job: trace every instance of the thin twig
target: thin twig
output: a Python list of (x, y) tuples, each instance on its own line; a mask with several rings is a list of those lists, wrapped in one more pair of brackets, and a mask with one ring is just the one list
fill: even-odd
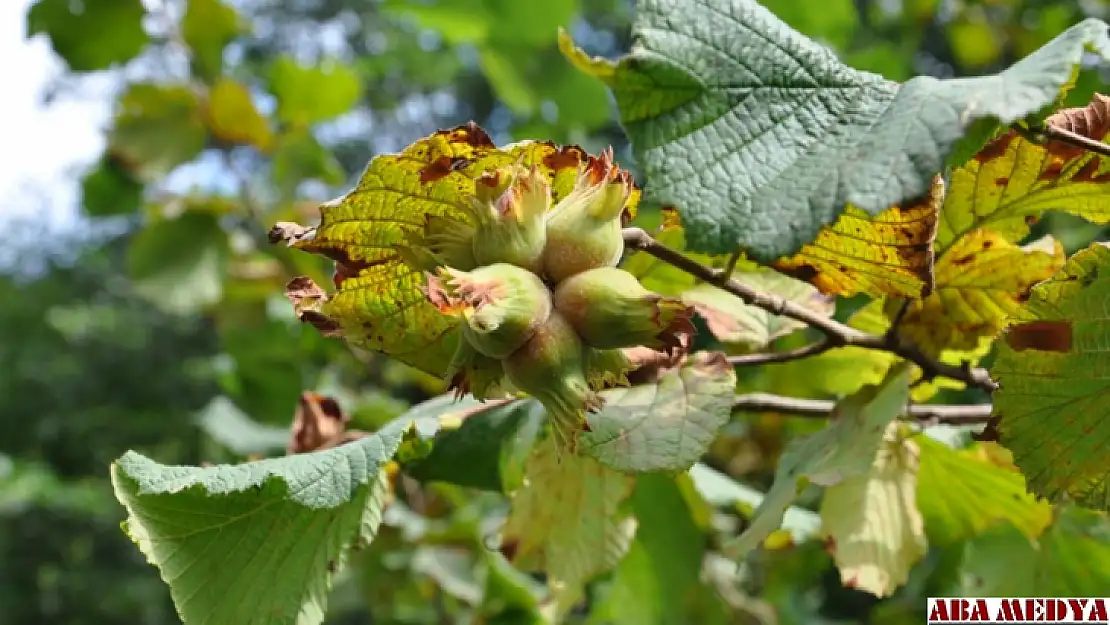
[(1070, 144), (1104, 156), (1110, 156), (1110, 145), (1101, 141), (1088, 137), (1084, 136), (1073, 131), (1048, 124), (1039, 130), (1046, 138)]
[(822, 340), (792, 350), (741, 355), (728, 357), (728, 362), (734, 366), (749, 366), (782, 363), (814, 356), (834, 348), (837, 345), (827, 340)]
[[(836, 402), (829, 400), (801, 399), (765, 393), (750, 393), (736, 396), (733, 405), (734, 409), (753, 412), (764, 411), (786, 413), (803, 416), (829, 416), (835, 408)], [(933, 424), (964, 425), (985, 424), (991, 416), (992, 404), (945, 405), (912, 404), (906, 407), (906, 414), (916, 420)]]
[(876, 335), (861, 331), (776, 295), (759, 291), (734, 279), (721, 276), (720, 270), (713, 269), (659, 243), (641, 228), (625, 228), (624, 239), (627, 246), (640, 250), (702, 280), (716, 285), (750, 305), (755, 306), (776, 315), (788, 317), (803, 322), (821, 332), (832, 347), (853, 346), (892, 353), (919, 366), (925, 379), (941, 376), (961, 381), (970, 386), (989, 391), (997, 390), (997, 386), (986, 369), (954, 365), (937, 361), (924, 353), (916, 346), (905, 341), (896, 334)]

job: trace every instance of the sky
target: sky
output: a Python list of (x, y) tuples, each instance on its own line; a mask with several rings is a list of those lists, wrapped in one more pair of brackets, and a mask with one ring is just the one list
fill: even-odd
[(110, 113), (111, 77), (105, 76), (82, 82), (79, 94), (65, 93), (50, 104), (44, 104), (43, 97), (53, 80), (63, 73), (63, 64), (54, 54), (43, 34), (28, 42), (25, 35), (25, 14), (32, 0), (0, 0), (0, 84), (4, 84), (4, 94), (0, 101), (0, 224), (19, 217), (44, 219), (50, 225), (63, 226), (76, 220), (80, 173), (101, 154), (104, 143), (102, 131)]

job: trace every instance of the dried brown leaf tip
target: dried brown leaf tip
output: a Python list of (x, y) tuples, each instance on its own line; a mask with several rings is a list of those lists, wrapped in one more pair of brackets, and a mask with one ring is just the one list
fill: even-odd
[(292, 246), (299, 242), (304, 241), (312, 240), (315, 234), (316, 229), (313, 227), (308, 227), (292, 222), (277, 222), (271, 229), (268, 234), (268, 239), (271, 244), (276, 244), (282, 242)]
[(291, 439), (287, 449), (288, 454), (305, 453), (334, 447), (365, 436), (365, 432), (347, 429), (349, 417), (334, 399), (315, 392), (305, 391), (300, 397), (291, 429)]
[(1110, 133), (1110, 96), (1096, 93), (1088, 105), (1084, 107), (1061, 109), (1046, 119), (1048, 125), (1073, 132), (1087, 137), (1100, 140)]
[[(644, 384), (654, 382), (667, 373), (682, 366), (686, 362), (695, 332), (691, 324), (689, 331), (680, 331), (675, 334), (675, 345), (670, 349), (662, 351), (646, 347), (638, 347), (623, 349), (622, 351), (630, 366), (630, 370), (626, 376), (628, 384), (633, 385)], [(727, 368), (727, 358), (724, 364)]]
[(290, 281), (286, 286), (285, 296), (292, 303), (295, 313), (300, 321), (315, 326), (324, 336), (335, 337), (340, 336), (340, 327), (338, 323), (321, 312), (321, 307), (329, 300), (326, 292), (310, 278), (306, 276), (298, 276)]

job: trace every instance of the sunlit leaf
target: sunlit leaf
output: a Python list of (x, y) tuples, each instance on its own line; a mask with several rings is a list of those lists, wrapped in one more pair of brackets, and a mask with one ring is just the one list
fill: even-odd
[(777, 260), (774, 267), (816, 285), (823, 293), (848, 296), (862, 293), (874, 296), (887, 295), (917, 297), (927, 294), (933, 287), (933, 241), (936, 231), (939, 205), (945, 195), (943, 182), (939, 176), (934, 179), (929, 195), (915, 203), (905, 207), (893, 207), (873, 216), (850, 205), (833, 225), (822, 227), (814, 241), (803, 246), (799, 254)]
[(160, 85), (149, 83), (137, 83), (129, 86), (119, 98), (114, 122), (108, 138), (108, 152), (142, 180), (151, 181), (168, 173), (176, 167), (192, 160), (204, 149), (207, 139), (202, 108), (195, 92), (187, 85)]
[(104, 158), (81, 179), (81, 205), (88, 215), (98, 217), (131, 213), (138, 210), (143, 200), (143, 185), (134, 179), (132, 175), (111, 158)]
[[(288, 232), (276, 227), (274, 236), (300, 249), (318, 253), (337, 261), (336, 292), (327, 296), (317, 285), (302, 285), (313, 294), (309, 298), (299, 289), (290, 289), (289, 296), (312, 309), (301, 318), (329, 334), (343, 337), (356, 346), (386, 354), (433, 375), (443, 376), (459, 340), (454, 321), (429, 303), (421, 289), (426, 282), (423, 274), (404, 263), (397, 248), (423, 229), (429, 216), (464, 224), (468, 218), (464, 208), (475, 193), (475, 178), (485, 171), (518, 161), (525, 166), (535, 165), (551, 177), (553, 198), (556, 203), (572, 190), (580, 165), (591, 158), (575, 146), (559, 147), (547, 142), (524, 142), (499, 150), (481, 128), (471, 124), (436, 133), (411, 145), (400, 154), (378, 156), (371, 161), (355, 189), (340, 198), (321, 206), (321, 223), (314, 228)], [(637, 190), (628, 207), (633, 216), (638, 194)]]
[(317, 66), (304, 66), (288, 56), (281, 56), (272, 63), (269, 73), (270, 91), (278, 98), (277, 117), (284, 122), (295, 125), (309, 125), (328, 120), (347, 112), (357, 103), (362, 94), (362, 84), (359, 76), (353, 68), (335, 61), (327, 61)]
[(579, 600), (584, 584), (595, 575), (612, 567), (626, 554), (636, 527), (636, 520), (621, 510), (621, 505), (631, 494), (635, 481), (633, 476), (613, 470), (586, 456), (561, 454), (553, 437), (548, 437), (537, 446), (528, 462), (524, 485), (513, 494), (511, 511), (502, 531), (502, 538), (515, 545), (514, 563), (528, 570), (541, 569), (546, 573), (561, 610), (566, 610)]
[(920, 466), (917, 485), (917, 505), (925, 519), (925, 528), (930, 541), (937, 546), (948, 546), (974, 537), (999, 520), (1007, 521), (1029, 538), (1038, 537), (1051, 520), (1052, 508), (1045, 502), (1037, 500), (1027, 492), (1024, 478), (1020, 473), (983, 461), (978, 454), (979, 449), (955, 450), (926, 436), (914, 438), (920, 449)]
[(721, 354), (699, 352), (683, 367), (666, 373), (651, 383), (609, 390), (601, 394), (606, 402), (599, 412), (587, 415), (589, 431), (581, 433), (577, 446), (582, 452), (617, 470), (637, 472), (686, 470), (704, 454), (720, 428), (728, 421), (731, 411), (733, 389), (736, 383), (734, 370)]
[(845, 587), (860, 589), (880, 597), (887, 597), (907, 582), (910, 570), (926, 553), (924, 521), (915, 501), (919, 461), (917, 444), (899, 435), (900, 425), (892, 422), (868, 472), (851, 477), (826, 489), (820, 511), (824, 531), (831, 540), (830, 546)]
[(820, 228), (835, 221), (849, 203), (871, 215), (924, 195), (951, 153), (968, 149), (961, 141), (969, 131), (1017, 121), (1054, 102), (1071, 81), (1086, 50), (1110, 56), (1106, 24), (1093, 18), (1078, 24), (1024, 60), (998, 75), (945, 81), (925, 76), (900, 84), (842, 65), (833, 52), (792, 30), (754, 0), (638, 0), (631, 53), (600, 74), (615, 94), (622, 122), (656, 200), (682, 209), (691, 250), (726, 254), (739, 247), (763, 262), (796, 252), (816, 237)]
[(1033, 492), (1054, 502), (1068, 500), (1099, 509), (1110, 507), (1110, 459), (1103, 446), (1110, 434), (1110, 354), (1107, 350), (1106, 302), (1110, 296), (1110, 248), (1097, 243), (1073, 256), (1054, 278), (1035, 287), (1020, 322), (1006, 332), (991, 372), (1002, 388), (994, 394), (994, 412), (1002, 443), (1013, 452), (1014, 462), (1022, 470)]
[(978, 347), (982, 339), (996, 337), (1028, 297), (1034, 285), (1051, 277), (1063, 266), (1065, 255), (1061, 244), (1050, 237), (1024, 247), (1017, 246), (991, 231), (977, 230), (963, 236), (939, 258), (936, 264), (936, 288), (927, 298), (911, 301), (898, 331), (928, 354), (936, 356), (945, 350), (973, 351)]
[(132, 451), (111, 465), (114, 492), (129, 514), (124, 528), (151, 563), (158, 567), (183, 622), (313, 625), (323, 622), (330, 581), (354, 546), (367, 544), (377, 532), (386, 487), (384, 466), (401, 442), (403, 428), (397, 427), (330, 450), (243, 464), (198, 468), (161, 465)]
[[(952, 172), (946, 201), (941, 216), (936, 243), (939, 251), (952, 246), (964, 234), (980, 228), (986, 228), (1015, 243), (1029, 233), (1029, 226), (1048, 210), (1064, 211), (1097, 223), (1110, 221), (1110, 160), (1093, 152), (1055, 141), (1042, 145), (1029, 142), (1014, 131), (1008, 131), (986, 145), (973, 158)], [(1061, 110), (1046, 120), (1049, 124), (1071, 130), (1082, 136), (1102, 140), (1110, 133), (1110, 98), (1097, 94), (1086, 108)]]
[(219, 76), (222, 71), (224, 48), (246, 29), (234, 8), (220, 0), (189, 0), (181, 24), (182, 37), (192, 52), (195, 71), (202, 77), (209, 79)]
[(164, 310), (178, 313), (194, 312), (219, 300), (223, 291), (223, 283), (230, 253), (228, 238), (215, 215), (197, 211), (189, 211), (176, 218), (158, 220), (146, 226), (135, 235), (128, 249), (127, 263), (134, 290)]
[[(772, 314), (764, 309), (748, 305), (738, 298), (710, 284), (702, 284), (682, 293), (683, 302), (693, 307), (705, 321), (711, 333), (722, 342), (740, 344), (749, 349), (761, 349), (776, 339), (805, 326), (802, 322)], [(760, 291), (772, 293), (825, 316), (831, 316), (835, 309), (835, 300), (823, 295), (810, 285), (769, 269), (734, 272), (733, 278)]]
[(207, 104), (207, 122), (213, 136), (228, 143), (252, 145), (264, 151), (269, 149), (274, 139), (269, 123), (258, 111), (246, 86), (228, 78), (221, 78), (212, 88)]
[(139, 55), (149, 40), (142, 23), (145, 13), (142, 0), (125, 0), (72, 2), (68, 0), (38, 0), (27, 13), (27, 36), (43, 33), (48, 35), (55, 52), (65, 60), (71, 70), (81, 72), (105, 69), (117, 64), (123, 64)]
[(891, 371), (880, 385), (866, 387), (838, 403), (830, 424), (815, 434), (791, 441), (780, 460), (772, 487), (752, 517), (748, 529), (724, 548), (732, 557), (743, 557), (781, 526), (784, 513), (807, 482), (829, 487), (869, 471), (888, 425), (904, 408), (908, 399), (909, 371), (907, 365), (900, 365)]

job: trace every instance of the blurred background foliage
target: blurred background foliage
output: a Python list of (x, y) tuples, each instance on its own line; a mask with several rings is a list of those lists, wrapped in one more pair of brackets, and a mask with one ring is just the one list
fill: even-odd
[[(124, 513), (111, 497), (107, 465), (130, 448), (166, 463), (225, 462), (284, 447), (298, 397), (308, 388), (336, 397), (352, 415), (352, 428), (371, 429), (442, 390), (441, 384), (380, 357), (357, 353), (295, 321), (281, 290), (294, 273), (326, 281), (331, 270), (316, 258), (267, 245), (265, 232), (275, 220), (313, 222), (317, 204), (348, 189), (372, 154), (395, 151), (433, 130), (475, 120), (499, 143), (534, 138), (581, 144), (591, 152), (612, 144), (623, 162), (634, 168), (605, 88), (575, 71), (556, 49), (556, 28), (563, 24), (589, 53), (612, 57), (628, 48), (632, 6), (628, 0), (153, 0), (38, 0), (26, 15), (27, 36), (46, 37), (70, 70), (58, 80), (77, 92), (91, 75), (109, 75), (118, 87), (106, 151), (81, 178), (81, 219), (65, 231), (43, 231), (32, 224), (7, 223), (8, 260), (2, 269), (0, 400), (0, 624), (157, 624), (177, 622), (166, 588), (117, 526)], [(646, 533), (622, 565), (596, 585), (583, 623), (919, 623), (925, 596), (957, 583), (955, 549), (934, 550), (896, 597), (882, 601), (842, 587), (829, 558), (815, 541), (766, 554), (740, 579), (702, 554), (721, 532), (735, 532), (737, 485), (726, 479), (694, 496), (645, 479), (633, 499)], [(834, 48), (850, 64), (900, 80), (919, 74), (949, 77), (992, 72), (1009, 65), (1085, 16), (1110, 17), (1110, 3), (1096, 0), (822, 0), (767, 0), (763, 3), (796, 29)], [(336, 584), (329, 623), (420, 624), (464, 622), (497, 565), (480, 559), (483, 525), (501, 498), (407, 479), (381, 535)], [(815, 424), (771, 414), (737, 416), (706, 462), (753, 485), (766, 485), (784, 439)], [(1055, 216), (1037, 226), (1053, 233), (1072, 251), (1096, 235), (1098, 228)], [(773, 380), (776, 392), (800, 396), (821, 396), (799, 362)], [(660, 606), (643, 598), (664, 587), (694, 588), (673, 605)], [(1095, 81), (1073, 90), (1072, 104), (1087, 103)]]

